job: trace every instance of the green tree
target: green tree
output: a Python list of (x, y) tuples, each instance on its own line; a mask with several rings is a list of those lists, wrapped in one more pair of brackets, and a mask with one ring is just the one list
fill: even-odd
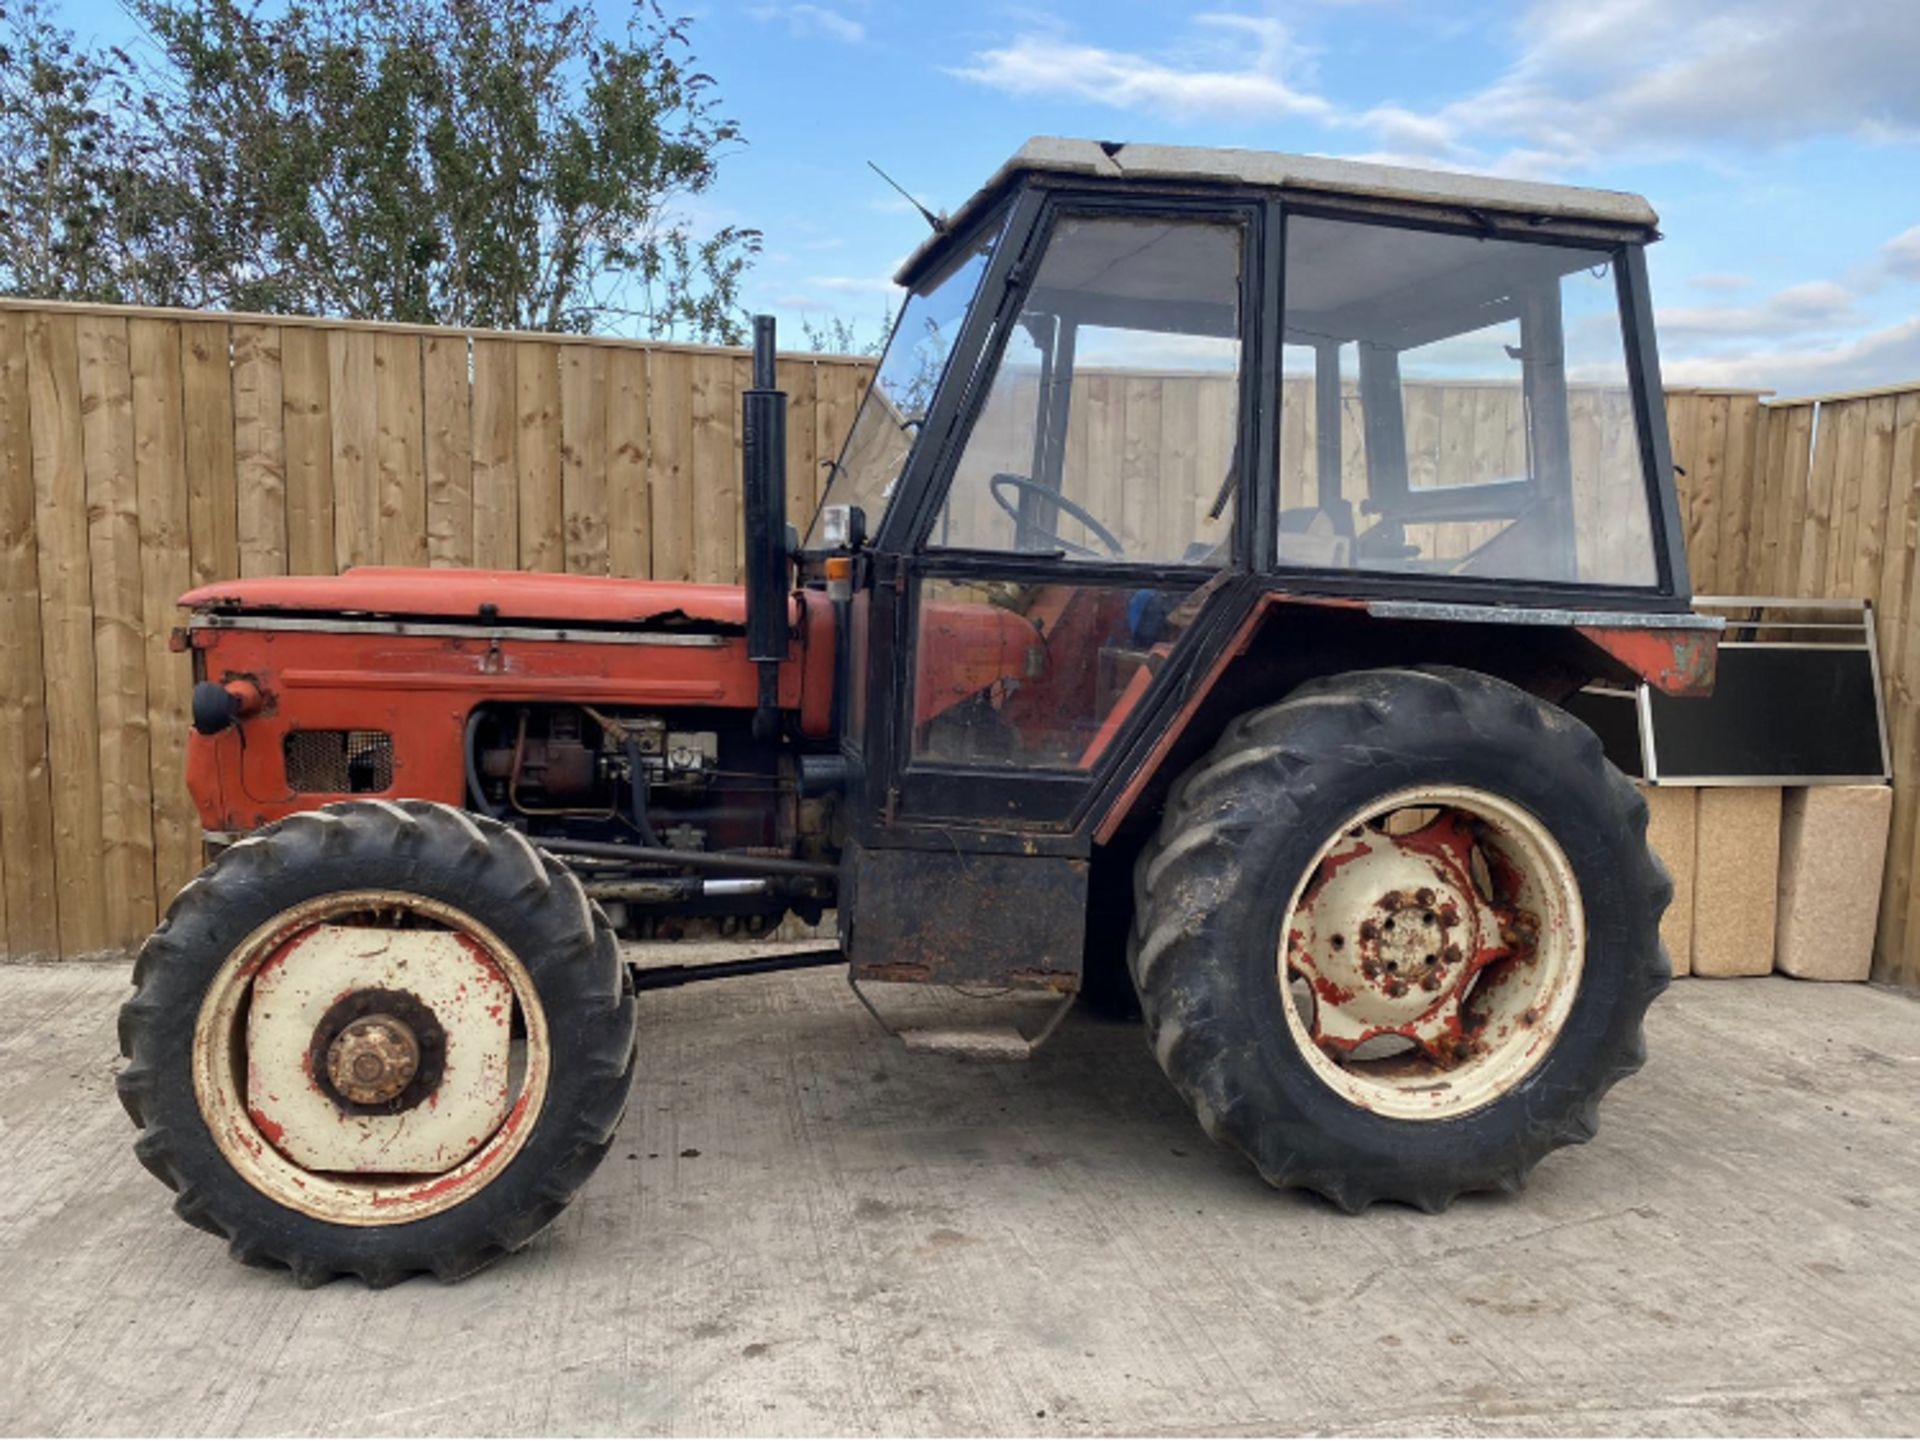
[[(104, 177), (83, 187), (86, 204), (126, 257), (116, 272), (140, 278), (139, 297), (237, 309), (481, 327), (585, 332), (613, 328), (728, 342), (742, 335), (737, 286), (760, 246), (759, 232), (734, 226), (698, 233), (683, 207), (711, 186), (718, 161), (740, 138), (689, 51), (687, 22), (667, 19), (652, 0), (633, 0), (617, 26), (603, 27), (591, 5), (530, 0), (126, 0), (159, 57), (144, 67), (68, 55), (67, 106), (116, 85), (114, 108), (93, 107), (110, 133)], [(117, 299), (93, 270), (70, 255), (45, 273), (15, 270), (14, 290)], [(138, 207), (117, 209), (113, 196), (136, 196)]]
[(881, 308), (876, 329), (864, 334), (859, 322), (837, 314), (830, 314), (819, 320), (803, 313), (799, 322), (805, 346), (808, 350), (820, 353), (850, 355), (877, 358), (884, 352), (896, 319), (896, 308), (889, 302)]
[(159, 128), (143, 99), (140, 72), (123, 51), (85, 48), (52, 22), (39, 0), (10, 5), (0, 0), (0, 292), (41, 298), (157, 304), (188, 302), (191, 298), (176, 244), (181, 197), (166, 180)]

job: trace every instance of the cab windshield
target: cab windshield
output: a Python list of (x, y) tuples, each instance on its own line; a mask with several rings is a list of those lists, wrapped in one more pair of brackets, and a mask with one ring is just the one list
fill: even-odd
[[(869, 533), (877, 529), (883, 512), (936, 393), (1002, 227), (993, 222), (982, 227), (977, 239), (937, 274), (922, 283), (905, 303), (833, 472), (820, 508), (849, 504), (863, 509)], [(821, 513), (816, 513), (807, 542), (809, 549), (822, 546)]]

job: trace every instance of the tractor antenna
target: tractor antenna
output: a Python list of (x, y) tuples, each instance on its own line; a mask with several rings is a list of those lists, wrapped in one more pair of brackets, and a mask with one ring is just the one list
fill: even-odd
[(868, 160), (869, 167), (913, 206), (916, 211), (922, 216), (936, 235), (943, 234), (948, 230), (948, 222), (945, 216), (937, 214), (931, 211), (873, 161)]

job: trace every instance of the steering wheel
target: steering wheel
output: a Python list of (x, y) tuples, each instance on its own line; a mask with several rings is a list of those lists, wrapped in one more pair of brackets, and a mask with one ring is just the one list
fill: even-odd
[[(1015, 521), (1017, 528), (1039, 528), (1021, 516), (1017, 504), (1002, 493), (1002, 488), (1026, 492), (1056, 507), (1083, 525), (1088, 533), (1104, 545), (1113, 559), (1124, 559), (1124, 547), (1109, 529), (1080, 504), (1027, 476), (1005, 472), (993, 474), (989, 482), (990, 494), (997, 505)], [(1057, 533), (1043, 532), (1055, 547), (1069, 554), (1098, 558), (1099, 552), (1093, 548), (1063, 539)]]

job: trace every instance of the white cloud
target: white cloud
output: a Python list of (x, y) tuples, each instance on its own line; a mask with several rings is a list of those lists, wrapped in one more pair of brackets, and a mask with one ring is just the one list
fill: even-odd
[(1882, 263), (1889, 274), (1904, 279), (1920, 280), (1920, 225), (1916, 225), (1886, 243), (1881, 252)]
[(1751, 289), (1754, 284), (1753, 278), (1742, 274), (1723, 272), (1710, 272), (1687, 277), (1687, 284), (1697, 290), (1720, 293), (1732, 293)]
[[(1753, 302), (1658, 309), (1656, 315), (1666, 377), (1680, 383), (1772, 388), (1782, 395), (1847, 390), (1920, 379), (1920, 317), (1912, 314), (1912, 282), (1920, 281), (1920, 225), (1881, 245), (1870, 261), (1845, 268), (1844, 283), (1825, 279), (1787, 286)], [(1877, 324), (1861, 301), (1874, 296), (1882, 316)], [(1693, 286), (1700, 288), (1713, 277), (1693, 277)], [(1887, 309), (1907, 314), (1887, 322)], [(1910, 303), (1901, 307), (1903, 289)]]
[(1481, 91), (1444, 106), (1426, 119), (1457, 148), (1503, 138), (1511, 148), (1494, 163), (1507, 170), (1549, 172), (1616, 164), (1627, 158), (1685, 155), (1716, 147), (1773, 147), (1824, 135), (1852, 135), (1882, 142), (1920, 139), (1920, 90), (1910, 78), (1920, 66), (1920, 33), (1909, 0), (1830, 0), (1816, 7), (1801, 0), (1733, 0), (1712, 7), (1661, 0), (1537, 0), (1516, 28), (1523, 50), (1505, 74)]
[[(1493, 80), (1419, 107), (1387, 95), (1332, 95), (1319, 86), (1309, 53), (1277, 19), (1208, 12), (1177, 25), (1162, 44), (1114, 49), (1043, 16), (1018, 16), (1013, 37), (973, 55), (950, 73), (1024, 100), (1061, 100), (1176, 120), (1301, 121), (1326, 149), (1395, 164), (1438, 166), (1550, 179), (1575, 179), (1651, 162), (1678, 161), (1725, 169), (1821, 138), (1860, 141), (1849, 163), (1882, 171), (1881, 184), (1899, 186), (1913, 172), (1920, 124), (1920, 0), (1529, 0), (1507, 37), (1510, 59)], [(1704, 383), (1831, 389), (1920, 376), (1920, 324), (1899, 291), (1920, 279), (1920, 224), (1842, 272), (1763, 293), (1749, 275), (1712, 271), (1687, 280), (1693, 303), (1661, 310), (1658, 318), (1672, 376)]]
[(826, 7), (809, 3), (764, 5), (753, 7), (748, 11), (754, 18), (763, 22), (783, 20), (791, 33), (798, 36), (821, 35), (846, 43), (857, 44), (865, 39), (866, 31), (863, 23)]
[(1814, 333), (1831, 333), (1859, 325), (1863, 321), (1852, 293), (1833, 281), (1816, 281), (1785, 287), (1755, 305), (1698, 306), (1658, 309), (1655, 319), (1660, 336), (1670, 340), (1709, 336), (1777, 336)]
[(1057, 98), (1170, 117), (1300, 118), (1335, 134), (1364, 132), (1376, 153), (1522, 175), (1557, 175), (1641, 159), (1785, 145), (1824, 135), (1856, 135), (1881, 144), (1920, 140), (1920, 29), (1911, 0), (1728, 0), (1712, 6), (1668, 0), (1535, 0), (1513, 29), (1519, 54), (1493, 83), (1425, 112), (1388, 99), (1363, 107), (1340, 104), (1317, 90), (1305, 53), (1276, 19), (1214, 13), (1197, 16), (1164, 50), (1116, 50), (1073, 37), (1058, 26), (1034, 21), (1007, 43), (980, 52), (950, 73), (1022, 98)]
[(1759, 347), (1730, 354), (1690, 357), (1662, 363), (1663, 375), (1670, 383), (1770, 388), (1782, 397), (1882, 386), (1908, 380), (1920, 381), (1920, 316), (1852, 338), (1825, 344)]
[(1206, 115), (1289, 116), (1332, 120), (1334, 106), (1299, 87), (1289, 75), (1298, 65), (1285, 28), (1278, 21), (1239, 15), (1203, 14), (1193, 20), (1200, 33), (1168, 59), (1080, 43), (1054, 32), (1025, 32), (1006, 45), (976, 54), (972, 64), (952, 68), (949, 73), (1002, 92), (1027, 98), (1058, 98), (1179, 117)]

